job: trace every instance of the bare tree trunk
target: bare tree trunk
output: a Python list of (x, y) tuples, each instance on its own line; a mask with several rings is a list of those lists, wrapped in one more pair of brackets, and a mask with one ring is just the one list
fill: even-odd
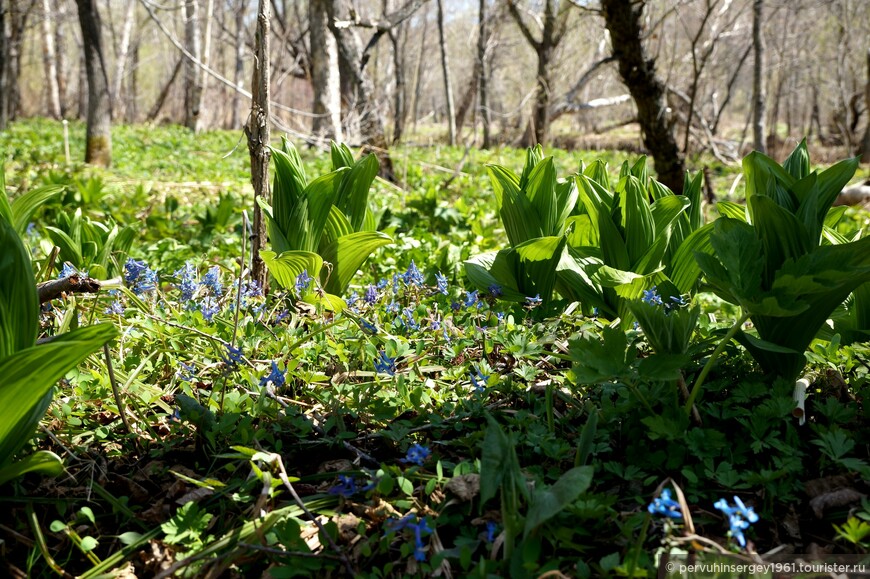
[(138, 102), (139, 98), (138, 87), (138, 82), (140, 59), (139, 55), (140, 53), (141, 37), (133, 45), (131, 58), (130, 56), (131, 69), (128, 75), (128, 83), (127, 87), (128, 103), (125, 114), (125, 120), (129, 123), (137, 122), (138, 114)]
[(54, 38), (56, 66), (55, 66), (61, 117), (66, 117), (68, 113), (69, 109), (67, 101), (67, 61), (64, 30), (65, 26), (64, 20), (58, 19), (54, 28)]
[(865, 163), (870, 163), (870, 48), (868, 48), (866, 55), (867, 77), (864, 96), (865, 100), (865, 110), (867, 114), (867, 119), (860, 152), (861, 161)]
[(313, 118), (312, 132), (315, 137), (342, 141), (341, 116), (341, 82), (339, 73), (338, 50), (335, 38), (329, 28), (328, 21), (327, 0), (311, 0), (309, 6), (309, 23), (311, 66), (311, 77), (313, 92), (313, 111), (317, 116)]
[(491, 112), (489, 106), (489, 88), (488, 69), (486, 55), (486, 50), (488, 39), (486, 8), (487, 0), (479, 0), (479, 17), (477, 51), (477, 57), (480, 69), (478, 88), (479, 92), (479, 105), (481, 113), (483, 136), (482, 149), (488, 149), (491, 145)]
[[(196, 132), (199, 128), (199, 121), (202, 90), (201, 80), (202, 76), (196, 63), (189, 58), (185, 63), (184, 123), (185, 126)], [(187, 51), (197, 60), (201, 60), (201, 38), (199, 20), (199, 0), (185, 0), (184, 10), (185, 16), (185, 43)]]
[(259, 197), (268, 202), (272, 201), (269, 186), (270, 136), (269, 116), (270, 112), (270, 58), (270, 5), (269, 0), (259, 0), (254, 48), (255, 54), (252, 83), (252, 104), (251, 113), (245, 130), (247, 137), (251, 163), (251, 175), (255, 198), (253, 208), (253, 229), (251, 237), (252, 256), (251, 261), (252, 278), (260, 283), (264, 291), (268, 291), (268, 279), (265, 265), (259, 253), (265, 248), (266, 238), (266, 229), (261, 209), (257, 201)]
[(439, 44), (444, 82), (446, 105), (446, 113), (448, 124), (448, 132), (449, 144), (453, 147), (456, 143), (456, 128), (455, 109), (451, 82), (444, 27), (443, 0), (437, 0), (437, 18), (439, 37)]
[(204, 20), (205, 24), (202, 39), (202, 50), (201, 61), (204, 66), (198, 71), (201, 75), (200, 81), (199, 98), (196, 108), (200, 113), (197, 117), (197, 123), (194, 131), (198, 133), (204, 130), (208, 125), (207, 120), (207, 116), (203, 114), (209, 75), (206, 67), (210, 66), (212, 25), (214, 9), (214, 0), (207, 0), (205, 16)]
[(171, 88), (180, 72), (184, 62), (185, 57), (182, 55), (177, 62), (170, 77), (161, 90), (154, 104), (145, 118), (149, 121), (154, 121), (157, 117), (167, 98)]
[(336, 40), (342, 73), (348, 73), (348, 84), (354, 88), (352, 100), (359, 118), (360, 139), (365, 148), (375, 153), (380, 160), (380, 176), (391, 181), (395, 180), (392, 162), (389, 155), (385, 131), (385, 125), (382, 113), (375, 97), (375, 89), (370, 77), (364, 69), (363, 50), (361, 40), (353, 27), (339, 27), (335, 25), (337, 11), (340, 3), (336, 0), (327, 0), (329, 26)]
[(414, 89), (412, 95), (411, 113), (413, 130), (416, 131), (417, 120), (419, 117), (419, 108), (422, 95), (422, 87), (423, 65), (426, 42), (429, 21), (427, 15), (424, 14), (423, 21), (423, 27), (421, 35), (419, 52), (418, 52), (414, 78)]
[(666, 110), (663, 85), (656, 76), (654, 62), (647, 58), (641, 39), (643, 38), (640, 20), (643, 8), (642, 4), (636, 8), (631, 0), (602, 0), (601, 4), (606, 26), (610, 33), (613, 53), (619, 64), (619, 72), (636, 104), (645, 147), (649, 150), (654, 160), (656, 172), (660, 181), (677, 193), (682, 191), (685, 172), (684, 161), (675, 140)]
[(401, 140), (404, 132), (405, 110), (405, 95), (406, 87), (403, 52), (402, 45), (399, 41), (401, 31), (390, 30), (389, 35), (393, 51), (393, 62), (395, 74), (394, 113), (393, 133), (392, 140), (393, 144), (398, 144)]
[(753, 28), (752, 32), (754, 53), (753, 88), (753, 145), (755, 149), (763, 153), (766, 151), (764, 133), (765, 129), (766, 99), (764, 92), (764, 46), (762, 26), (763, 22), (763, 0), (753, 0)]
[(8, 120), (16, 119), (20, 113), (21, 101), (21, 90), (20, 83), (24, 36), (27, 26), (27, 22), (35, 5), (35, 0), (19, 1), (11, 2), (8, 11), (9, 34), (7, 38), (7, 67), (6, 88), (8, 95)]
[(102, 51), (101, 26), (95, 0), (76, 0), (83, 41), (88, 91), (88, 106), (85, 162), (107, 167), (111, 165), (112, 150), (111, 135), (111, 108), (108, 78)]
[(121, 35), (116, 58), (116, 65), (111, 92), (111, 97), (114, 104), (116, 117), (120, 119), (124, 117), (126, 108), (122, 92), (124, 78), (126, 73), (129, 49), (132, 30), (135, 20), (135, 13), (136, 3), (131, 1), (127, 4), (122, 27)]
[(0, 130), (6, 130), (9, 118), (8, 77), (8, 12), (9, 8), (8, 4), (8, 0), (0, 0)]
[(61, 118), (60, 97), (57, 82), (55, 40), (52, 28), (52, 11), (49, 0), (42, 0), (42, 8), (43, 64), (45, 76), (47, 103), (48, 114), (55, 119)]
[[(235, 25), (236, 29), (235, 40), (235, 64), (233, 82), (241, 89), (244, 66), (244, 12), (245, 0), (239, 0), (238, 4), (235, 8)], [(236, 91), (233, 98), (232, 110), (230, 124), (229, 128), (234, 129), (239, 126), (239, 112), (241, 95), (240, 92)]]

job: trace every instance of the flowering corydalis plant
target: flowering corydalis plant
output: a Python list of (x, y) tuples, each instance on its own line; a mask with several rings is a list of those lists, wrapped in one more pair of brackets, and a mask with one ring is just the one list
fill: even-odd
[(758, 521), (759, 517), (754, 511), (752, 507), (747, 507), (739, 497), (735, 496), (734, 499), (735, 505), (731, 506), (724, 498), (715, 503), (714, 507), (728, 517), (729, 527), (729, 536), (739, 544), (742, 548), (746, 548), (746, 539), (743, 532), (748, 529), (750, 525)]

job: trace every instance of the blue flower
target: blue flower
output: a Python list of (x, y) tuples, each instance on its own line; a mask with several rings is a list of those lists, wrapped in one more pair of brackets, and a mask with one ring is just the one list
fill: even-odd
[(412, 260), (405, 274), (402, 276), (404, 281), (408, 285), (421, 286), (424, 280), (423, 276), (416, 266), (414, 261)]
[(147, 266), (144, 262), (138, 261), (128, 258), (124, 267), (125, 271), (124, 278), (127, 284), (132, 286), (133, 292), (138, 295), (155, 289), (157, 281), (157, 276), (156, 272)]
[(651, 305), (663, 305), (663, 301), (661, 297), (658, 293), (655, 286), (648, 290), (643, 291), (642, 300), (644, 302)]
[(443, 326), (443, 335), (446, 343), (450, 345), (451, 341), (448, 330), (447, 325)]
[(180, 290), (182, 295), (181, 298), (183, 302), (190, 302), (193, 298), (196, 292), (198, 285), (196, 279), (196, 269), (188, 260), (183, 267), (175, 272), (174, 276), (181, 279), (180, 283), (176, 287)]
[(377, 359), (375, 360), (374, 365), (376, 372), (385, 373), (391, 376), (395, 376), (396, 368), (395, 358), (392, 358), (386, 355), (385, 351), (380, 351)]
[(234, 366), (239, 363), (242, 359), (242, 352), (240, 348), (236, 348), (229, 344), (225, 344), (226, 351), (227, 353), (226, 357), (222, 357), (224, 363), (230, 366)]
[(30, 236), (35, 234), (36, 226), (37, 225), (33, 222), (29, 222), (27, 226), (25, 231), (26, 235)]
[(279, 323), (290, 316), (290, 315), (289, 311), (285, 309), (279, 312), (278, 313), (275, 318), (275, 323)]
[(353, 291), (347, 299), (346, 302), (349, 307), (351, 307), (359, 301), (359, 296), (357, 292)]
[(485, 375), (480, 372), (479, 367), (476, 367), (474, 372), (470, 372), (471, 381), (474, 387), (477, 392), (483, 392), (486, 388), (489, 375)]
[(464, 306), (469, 308), (475, 305), (478, 301), (478, 289), (473, 291), (466, 291), (466, 296), (464, 300)]
[(444, 295), (448, 295), (448, 281), (446, 277), (439, 271), (435, 276), (437, 287), (436, 285), (437, 292), (438, 292)]
[(486, 537), (485, 539), (487, 543), (492, 543), (494, 540), (498, 529), (498, 525), (493, 521), (487, 521), (486, 526)]
[(58, 279), (62, 279), (73, 276), (84, 277), (88, 277), (87, 272), (82, 272), (77, 269), (67, 262), (66, 261), (63, 265), (62, 271), (58, 274)]
[(274, 388), (279, 388), (285, 384), (285, 374), (280, 371), (275, 361), (271, 361), (271, 371), (268, 375), (261, 378), (260, 383), (260, 387), (266, 387), (270, 382)]
[(414, 309), (409, 307), (403, 310), (403, 323), (411, 330), (419, 330), (419, 325), (413, 317)]
[(403, 530), (410, 530), (414, 532), (415, 547), (414, 556), (417, 561), (425, 561), (426, 557), (426, 550), (422, 540), (423, 535), (427, 535), (431, 534), (433, 530), (427, 525), (425, 518), (415, 523), (416, 515), (410, 514), (398, 520), (387, 520), (387, 535)]
[(536, 307), (542, 303), (542, 299), (539, 294), (535, 294), (537, 295), (533, 297), (526, 297), (525, 300), (526, 304), (531, 307)]
[(220, 308), (216, 300), (211, 296), (206, 296), (200, 304), (200, 310), (203, 317), (206, 321), (211, 322), (215, 314), (219, 313)]
[(654, 499), (652, 503), (648, 506), (648, 510), (651, 514), (658, 515), (662, 515), (671, 518), (678, 519), (682, 518), (682, 514), (680, 504), (671, 498), (671, 489), (664, 489), (661, 493), (660, 497)]
[(386, 312), (389, 313), (395, 313), (399, 311), (400, 307), (398, 303), (394, 300), (388, 304), (385, 308)]
[(368, 332), (372, 334), (377, 334), (378, 330), (377, 326), (371, 323), (364, 319), (360, 319), (359, 322), (363, 329)]
[(376, 302), (378, 298), (378, 294), (377, 290), (374, 285), (368, 285), (364, 293), (363, 300), (367, 305), (372, 305)]
[(109, 307), (105, 308), (104, 313), (108, 315), (120, 315), (125, 312), (125, 308), (119, 300), (116, 300), (111, 303)]
[(714, 504), (714, 507), (724, 513), (729, 518), (729, 535), (739, 543), (741, 547), (746, 547), (746, 540), (743, 531), (749, 528), (750, 524), (757, 522), (759, 518), (752, 507), (746, 507), (740, 498), (736, 496), (734, 497), (735, 507), (730, 506), (725, 499), (721, 499)]
[(180, 380), (184, 381), (193, 382), (197, 377), (197, 372), (195, 367), (187, 364), (183, 362), (179, 361), (180, 368), (177, 372), (176, 375)]
[(502, 288), (499, 284), (493, 284), (489, 286), (488, 290), (491, 295), (496, 298), (497, 298), (503, 295)]
[(431, 452), (428, 448), (417, 443), (414, 443), (408, 450), (406, 458), (401, 461), (404, 462), (422, 466), (426, 459), (430, 456)]
[(378, 280), (377, 285), (377, 289), (380, 290), (384, 289), (389, 284), (389, 280), (385, 278), (383, 278)]
[(220, 278), (220, 270), (218, 266), (212, 266), (203, 277), (203, 279), (200, 285), (205, 286), (211, 289), (214, 296), (219, 297), (222, 295), (223, 287)]
[(295, 288), (296, 292), (300, 294), (307, 290), (313, 278), (308, 275), (307, 269), (306, 269), (296, 277)]
[(338, 495), (346, 498), (351, 496), (357, 492), (356, 482), (353, 476), (338, 475), (339, 484), (327, 490), (329, 494)]

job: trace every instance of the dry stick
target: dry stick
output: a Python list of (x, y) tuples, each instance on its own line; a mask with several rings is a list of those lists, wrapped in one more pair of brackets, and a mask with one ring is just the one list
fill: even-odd
[(64, 293), (96, 293), (100, 291), (101, 285), (99, 281), (88, 277), (83, 277), (77, 274), (74, 274), (68, 277), (44, 282), (37, 285), (37, 291), (40, 304), (48, 302), (58, 297)]
[(234, 348), (236, 340), (239, 321), (239, 314), (242, 289), (242, 283), (244, 276), (246, 257), (246, 240), (248, 228), (248, 220), (247, 211), (243, 210), (243, 224), (242, 247), (240, 267), (240, 271), (238, 279), (237, 296), (235, 307), (234, 324), (233, 333), (231, 341), (231, 344)]
[(103, 345), (109, 378), (117, 407), (123, 423), (128, 433), (133, 434), (133, 431), (126, 416), (126, 412), (117, 383), (111, 361), (111, 358), (108, 343)]
[(284, 466), (280, 455), (273, 453), (270, 457), (270, 461), (278, 466), (280, 479), (291, 494), (294, 500), (308, 517), (312, 520), (317, 527), (320, 533), (325, 536), (330, 546), (338, 555), (344, 564), (346, 569), (352, 577), (354, 574), (354, 570), (347, 556), (335, 542), (331, 536), (325, 529), (322, 524), (312, 512), (308, 508), (296, 492), (289, 479)]

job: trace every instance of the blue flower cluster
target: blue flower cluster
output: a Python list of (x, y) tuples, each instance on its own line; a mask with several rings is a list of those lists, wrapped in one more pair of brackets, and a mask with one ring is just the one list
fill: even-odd
[(375, 370), (380, 373), (385, 373), (390, 376), (394, 376), (396, 371), (396, 359), (388, 356), (385, 351), (380, 351), (379, 356), (374, 363)]
[(654, 499), (652, 503), (648, 506), (648, 511), (654, 515), (661, 515), (669, 518), (678, 519), (682, 518), (682, 514), (680, 504), (671, 498), (671, 489), (664, 489), (661, 493), (660, 497)]
[(188, 260), (185, 265), (174, 273), (175, 278), (180, 278), (180, 283), (176, 286), (181, 292), (181, 300), (186, 303), (191, 307), (191, 303), (198, 288), (196, 268)]
[(80, 271), (69, 263), (65, 262), (63, 265), (62, 269), (58, 276), (58, 279), (61, 279), (73, 276), (88, 277), (88, 272)]
[(752, 507), (746, 507), (740, 498), (736, 496), (734, 498), (735, 506), (730, 506), (728, 502), (723, 498), (715, 503), (714, 507), (722, 512), (728, 517), (730, 526), (729, 535), (738, 542), (740, 546), (745, 548), (746, 544), (746, 540), (743, 532), (752, 524), (758, 521), (759, 517), (754, 511)]
[(128, 258), (124, 266), (125, 273), (124, 278), (125, 282), (131, 287), (133, 292), (138, 295), (155, 290), (157, 282), (157, 273), (149, 267), (143, 262)]
[(306, 269), (296, 277), (295, 288), (297, 294), (300, 295), (304, 293), (308, 289), (313, 278), (309, 276), (307, 269)]
[(223, 361), (227, 366), (231, 367), (235, 367), (242, 359), (243, 355), (241, 349), (233, 347), (231, 344), (225, 344), (226, 354), (225, 356), (222, 356)]
[(483, 392), (486, 388), (489, 375), (484, 374), (480, 371), (479, 367), (475, 367), (474, 372), (470, 372), (470, 376), (472, 384), (477, 392)]
[(267, 387), (271, 382), (272, 388), (278, 388), (284, 385), (286, 380), (285, 375), (278, 367), (276, 361), (271, 361), (271, 370), (269, 374), (261, 378), (260, 383), (260, 387)]
[(416, 515), (410, 514), (398, 520), (387, 520), (387, 535), (404, 530), (411, 530), (414, 534), (415, 545), (414, 556), (417, 561), (426, 561), (426, 549), (422, 540), (422, 536), (431, 534), (434, 531), (427, 524), (425, 519), (416, 520)]
[(431, 455), (431, 451), (428, 448), (417, 443), (414, 443), (408, 450), (406, 457), (402, 462), (414, 464), (418, 466), (422, 466), (427, 458)]
[(663, 300), (662, 296), (658, 293), (657, 286), (653, 286), (651, 289), (643, 291), (641, 301), (648, 304), (656, 306), (664, 306), (666, 313), (670, 313), (673, 309), (681, 308), (687, 306), (688, 302), (684, 296), (670, 296), (667, 302)]

